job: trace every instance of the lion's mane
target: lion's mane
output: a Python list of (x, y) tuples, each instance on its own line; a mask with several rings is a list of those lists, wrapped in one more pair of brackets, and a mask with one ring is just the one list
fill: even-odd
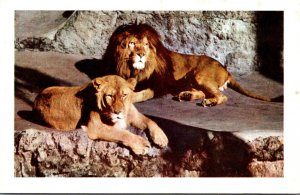
[[(111, 37), (105, 54), (103, 58), (107, 66), (111, 68), (111, 72), (125, 78), (135, 77), (133, 76), (138, 74), (137, 78), (139, 82), (145, 80), (144, 82), (150, 82), (159, 88), (157, 91), (161, 91), (165, 90), (164, 83), (160, 83), (167, 78), (173, 78), (172, 74), (173, 70), (172, 63), (170, 56), (170, 51), (166, 48), (164, 46), (160, 39), (161, 38), (157, 31), (150, 26), (146, 24), (131, 24), (127, 25), (122, 25), (117, 28), (114, 32)], [(151, 53), (152, 53), (146, 63), (145, 68), (137, 73), (136, 70), (128, 65), (124, 59), (126, 55), (120, 47), (125, 47), (125, 45), (122, 45), (124, 40), (131, 36), (131, 35), (138, 38), (147, 37), (150, 44), (152, 44)], [(143, 85), (143, 82), (138, 84)]]

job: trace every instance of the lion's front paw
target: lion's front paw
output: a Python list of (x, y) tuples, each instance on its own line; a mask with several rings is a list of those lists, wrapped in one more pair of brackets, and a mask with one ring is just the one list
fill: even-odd
[(137, 139), (133, 141), (132, 145), (131, 146), (132, 151), (136, 154), (139, 155), (144, 155), (148, 153), (151, 146), (149, 142), (143, 138), (141, 137), (137, 137)]
[(145, 100), (152, 99), (154, 96), (154, 91), (150, 89), (146, 89), (145, 91), (144, 89), (144, 93), (143, 96), (144, 94), (144, 98)]
[(157, 130), (151, 133), (150, 131), (150, 133), (151, 137), (154, 143), (158, 145), (159, 147), (163, 148), (167, 146), (168, 144), (168, 139), (164, 132), (161, 130)]
[(153, 90), (149, 89), (146, 89), (138, 92), (134, 92), (133, 98), (132, 101), (133, 103), (138, 102), (142, 102), (153, 98), (154, 97), (154, 93)]

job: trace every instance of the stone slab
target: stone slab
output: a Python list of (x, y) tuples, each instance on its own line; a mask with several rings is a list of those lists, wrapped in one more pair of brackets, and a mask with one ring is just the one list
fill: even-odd
[[(223, 131), (235, 133), (238, 136), (250, 140), (260, 136), (283, 136), (283, 103), (275, 103), (265, 102), (246, 97), (229, 89), (224, 92), (230, 98), (227, 104), (206, 108), (199, 106), (199, 102), (180, 102), (172, 100), (171, 94), (163, 97), (136, 104), (137, 108), (143, 113), (151, 117), (161, 125), (167, 124), (171, 124), (172, 128), (182, 128), (182, 126), (209, 131)], [(22, 130), (28, 128), (46, 129), (38, 125), (30, 120), (30, 113), (33, 100), (37, 94), (44, 88), (54, 85), (81, 85), (90, 81), (88, 76), (76, 68), (75, 64), (85, 59), (92, 59), (87, 56), (49, 52), (24, 51), (15, 53), (15, 130)], [(237, 77), (237, 79), (244, 87), (257, 93), (266, 96), (275, 97), (283, 95), (283, 84), (277, 82), (267, 78), (257, 73), (251, 73), (253, 74)]]

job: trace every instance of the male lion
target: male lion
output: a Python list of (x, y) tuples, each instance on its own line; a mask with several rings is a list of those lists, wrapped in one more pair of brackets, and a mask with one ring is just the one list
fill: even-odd
[[(227, 86), (244, 95), (264, 101), (273, 101), (270, 98), (257, 95), (241, 87), (237, 82), (221, 63), (210, 57), (203, 55), (190, 55), (182, 54), (171, 51), (165, 47), (160, 40), (159, 34), (150, 26), (146, 24), (130, 24), (121, 26), (115, 31), (110, 40), (104, 59), (106, 61), (110, 61), (117, 74), (124, 78), (136, 78), (140, 84), (144, 89), (148, 87), (153, 90), (156, 96), (168, 93), (175, 95), (178, 100), (184, 100), (189, 101), (197, 99), (203, 99), (202, 106), (212, 106), (227, 102), (227, 97), (221, 93)], [(141, 101), (148, 98), (144, 97)]]
[(101, 77), (96, 78), (89, 83), (80, 87), (49, 87), (42, 91), (35, 99), (34, 104), (33, 111), (39, 115), (47, 124), (56, 129), (66, 131), (74, 129), (81, 126), (86, 132), (90, 139), (101, 139), (116, 142), (120, 142), (124, 145), (129, 147), (137, 154), (145, 154), (149, 151), (150, 144), (147, 140), (126, 130), (127, 125), (131, 125), (141, 130), (148, 129), (153, 142), (161, 147), (165, 147), (168, 143), (168, 139), (162, 130), (155, 122), (138, 112), (133, 103), (142, 94), (133, 92), (136, 83), (136, 79), (130, 79), (127, 81), (120, 77), (113, 75)]

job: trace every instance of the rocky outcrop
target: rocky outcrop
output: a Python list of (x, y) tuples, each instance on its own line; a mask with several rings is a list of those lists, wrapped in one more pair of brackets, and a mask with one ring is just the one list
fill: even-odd
[[(217, 12), (195, 11), (77, 11), (69, 16), (68, 20), (61, 24), (54, 30), (52, 29), (50, 34), (45, 33), (43, 36), (51, 40), (51, 45), (55, 48), (54, 50), (66, 53), (80, 54), (96, 56), (98, 58), (102, 58), (111, 35), (116, 28), (121, 25), (136, 22), (144, 22), (150, 24), (159, 32), (166, 47), (182, 53), (205, 54), (215, 58), (228, 67), (230, 71), (244, 73), (258, 69), (257, 42), (257, 28), (256, 12)], [(22, 49), (31, 47), (35, 44), (18, 44), (22, 41), (27, 43), (32, 42), (32, 38), (25, 40), (17, 40), (18, 47)]]
[[(101, 11), (99, 12), (79, 12), (62, 28), (57, 31), (55, 39), (59, 51), (71, 53), (77, 53), (89, 55), (103, 56), (110, 37), (114, 30), (119, 26), (123, 24), (133, 23), (136, 20), (147, 23), (154, 27), (160, 34), (165, 45), (172, 50), (184, 53), (202, 54), (206, 54), (219, 60), (223, 63), (236, 70), (245, 72), (254, 69), (256, 64), (256, 27), (254, 22), (255, 16), (255, 12), (179, 12), (175, 11), (167, 12), (106, 12)], [(237, 62), (238, 60), (243, 62)]]
[[(183, 53), (204, 54), (215, 58), (228, 67), (229, 71), (244, 74), (254, 70), (261, 70), (266, 74), (282, 81), (283, 77), (283, 12), (224, 11), (73, 11), (59, 11), (55, 12), (43, 11), (20, 11), (16, 13), (16, 48), (20, 50), (25, 49), (33, 49), (45, 51), (53, 50), (66, 53), (89, 55), (98, 58), (102, 58), (108, 44), (108, 40), (115, 29), (121, 25), (136, 22), (148, 23), (158, 31), (162, 38), (164, 45), (172, 50)], [(43, 44), (48, 42), (48, 47)], [(273, 32), (271, 37), (269, 32)]]
[[(161, 150), (153, 146), (147, 156), (138, 156), (133, 154), (129, 149), (115, 143), (103, 141), (91, 141), (82, 130), (76, 130), (71, 132), (43, 131), (31, 129), (26, 130), (15, 133), (15, 176), (20, 177), (62, 176), (67, 177), (92, 176), (109, 177), (216, 177), (223, 177), (234, 176), (245, 177), (249, 176), (264, 177), (283, 177), (283, 142), (277, 137), (259, 138), (250, 143), (246, 144), (242, 141), (230, 133), (202, 132), (198, 130), (191, 130), (185, 134), (181, 132), (173, 133), (173, 136), (169, 136), (171, 142), (169, 147)], [(146, 137), (144, 133), (140, 135)]]

